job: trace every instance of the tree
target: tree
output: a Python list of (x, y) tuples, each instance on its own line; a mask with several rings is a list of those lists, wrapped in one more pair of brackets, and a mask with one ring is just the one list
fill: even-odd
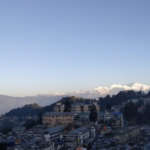
[(95, 105), (92, 105), (90, 109), (89, 121), (90, 120), (92, 122), (96, 122), (98, 117), (97, 110)]
[(74, 128), (74, 124), (73, 123), (69, 123), (65, 128), (66, 131), (70, 131)]
[(144, 113), (142, 118), (144, 119), (144, 123), (149, 124), (150, 124), (150, 104), (146, 104), (145, 108), (144, 109)]
[(65, 107), (64, 105), (65, 109), (64, 107), (64, 112), (71, 112), (71, 101), (68, 99), (66, 99), (64, 103)]
[(111, 104), (106, 104), (106, 110), (111, 111)]
[(0, 150), (7, 150), (7, 144), (5, 143), (0, 143)]
[(0, 127), (0, 132), (3, 132), (1, 133), (6, 134), (12, 131), (12, 129), (16, 124), (13, 122), (7, 119), (6, 119), (2, 121)]
[(43, 115), (41, 111), (40, 112), (38, 115), (38, 119), (37, 122), (38, 124), (42, 124), (42, 117)]
[(24, 125), (26, 129), (30, 129), (37, 125), (39, 123), (37, 121), (30, 119), (26, 121)]
[(79, 108), (81, 108), (81, 112), (84, 112), (84, 106), (83, 105)]
[(138, 114), (137, 108), (138, 109), (136, 104), (132, 102), (130, 102), (126, 104), (123, 111), (123, 114), (127, 121), (134, 121), (135, 122), (137, 118)]

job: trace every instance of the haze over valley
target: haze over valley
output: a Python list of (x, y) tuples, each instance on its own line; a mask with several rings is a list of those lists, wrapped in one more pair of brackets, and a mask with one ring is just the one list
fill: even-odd
[(112, 95), (116, 94), (120, 91), (132, 90), (137, 91), (142, 91), (146, 92), (150, 91), (150, 85), (146, 84), (136, 83), (132, 83), (134, 84), (127, 84), (129, 85), (121, 84), (115, 84), (108, 86), (100, 86), (94, 89), (88, 90), (77, 91), (65, 93), (50, 94), (44, 95), (31, 96), (19, 97), (8, 96), (4, 95), (0, 95), (0, 114), (6, 113), (7, 112), (14, 108), (22, 107), (23, 106), (27, 104), (31, 104), (36, 103), (42, 106), (45, 106), (53, 103), (58, 101), (59, 100), (63, 97), (68, 96), (73, 96), (87, 98), (97, 98), (102, 97), (108, 95), (106, 94)]

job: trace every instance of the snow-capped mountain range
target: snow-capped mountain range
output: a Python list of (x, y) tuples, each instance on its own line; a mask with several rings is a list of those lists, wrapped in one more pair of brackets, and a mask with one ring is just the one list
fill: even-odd
[(74, 96), (88, 98), (96, 98), (104, 96), (108, 94), (113, 95), (113, 94), (117, 94), (118, 92), (127, 90), (142, 91), (146, 92), (150, 91), (150, 85), (146, 84), (138, 83), (134, 83), (132, 84), (126, 84), (128, 85), (122, 84), (115, 84), (108, 86), (99, 86), (94, 89), (88, 90), (77, 91), (65, 93), (61, 93), (45, 95), (30, 96), (22, 97), (15, 97), (3, 95), (0, 95), (0, 114), (7, 112), (12, 109), (14, 108), (21, 107), (26, 104), (37, 103), (43, 106), (51, 104), (59, 100), (64, 96)]

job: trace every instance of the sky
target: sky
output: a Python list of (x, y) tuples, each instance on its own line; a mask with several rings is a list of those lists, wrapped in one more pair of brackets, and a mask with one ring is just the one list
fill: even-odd
[(4, 94), (16, 96), (21, 96), (71, 91), (92, 89), (98, 87), (99, 85), (126, 84), (137, 82), (148, 84), (150, 83), (150, 60), (149, 62), (150, 54), (150, 8), (149, 10), (150, 0), (127, 0), (123, 1), (119, 0), (62, 0), (14, 0), (12, 1), (4, 0), (0, 2), (0, 94)]

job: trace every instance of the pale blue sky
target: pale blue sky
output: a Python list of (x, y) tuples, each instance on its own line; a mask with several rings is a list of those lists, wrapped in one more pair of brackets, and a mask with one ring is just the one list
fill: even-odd
[(0, 53), (0, 94), (17, 95), (31, 95), (51, 92), (70, 91), (83, 89), (91, 89), (101, 85), (108, 85), (114, 83), (123, 83), (125, 84), (135, 82), (150, 83), (150, 26), (150, 0), (74, 0), (4, 0), (0, 2)]

